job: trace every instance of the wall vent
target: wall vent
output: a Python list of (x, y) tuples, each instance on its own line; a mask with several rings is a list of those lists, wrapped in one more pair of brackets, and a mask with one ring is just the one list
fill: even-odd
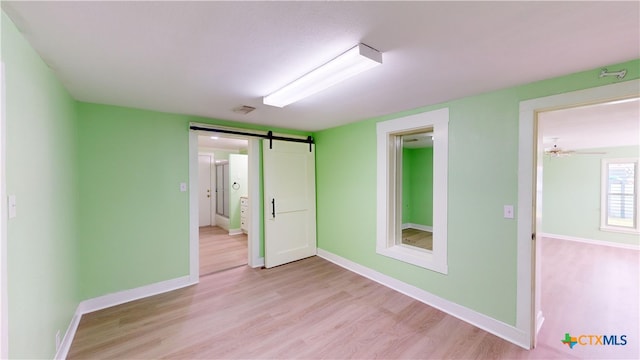
[(243, 105), (242, 105), (233, 109), (233, 112), (241, 114), (245, 114), (245, 115), (255, 110), (256, 108), (251, 106)]

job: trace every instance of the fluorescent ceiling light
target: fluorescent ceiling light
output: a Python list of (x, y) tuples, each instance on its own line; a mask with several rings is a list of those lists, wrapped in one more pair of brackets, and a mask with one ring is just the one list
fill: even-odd
[(345, 80), (355, 75), (379, 65), (382, 63), (382, 53), (364, 44), (360, 43), (354, 47), (325, 64), (319, 67), (273, 93), (263, 98), (263, 104), (279, 107), (283, 107), (297, 101), (314, 94)]

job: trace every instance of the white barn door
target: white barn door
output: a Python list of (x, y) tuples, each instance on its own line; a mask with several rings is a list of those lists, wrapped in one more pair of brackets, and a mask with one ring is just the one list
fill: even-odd
[(269, 268), (316, 255), (315, 162), (315, 144), (271, 140), (271, 146), (269, 140), (263, 140), (263, 148), (264, 209), (265, 221), (264, 227), (265, 235), (265, 267)]

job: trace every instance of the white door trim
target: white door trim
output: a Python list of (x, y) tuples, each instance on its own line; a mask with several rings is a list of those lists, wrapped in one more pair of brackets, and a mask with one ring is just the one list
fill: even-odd
[(537, 157), (534, 153), (536, 147), (534, 141), (537, 141), (536, 120), (537, 112), (542, 111), (600, 102), (638, 95), (640, 84), (640, 80), (631, 80), (623, 82), (524, 101), (520, 102), (518, 152), (518, 198), (517, 251), (517, 306), (516, 327), (528, 335), (529, 346), (532, 346), (533, 326), (538, 316), (534, 307), (533, 298), (540, 289), (535, 288), (533, 275), (535, 270), (532, 262), (534, 253), (532, 246), (531, 234), (535, 227), (534, 220), (535, 213), (534, 198), (536, 189), (534, 168)]
[(6, 111), (5, 96), (5, 65), (2, 61), (0, 72), (0, 99), (0, 196), (0, 285), (0, 359), (8, 358), (8, 311), (7, 268), (7, 206), (5, 168), (6, 151), (5, 118)]
[[(250, 204), (249, 202), (248, 248), (248, 265), (251, 267), (259, 267), (264, 265), (264, 258), (260, 256), (259, 248), (260, 244), (259, 223), (260, 203), (258, 200), (260, 196), (259, 181), (259, 150), (260, 139), (248, 137), (245, 138), (249, 141), (248, 154), (249, 194)], [(198, 193), (198, 134), (203, 133), (200, 131), (193, 131), (189, 130), (189, 188), (197, 191), (189, 191), (189, 226), (190, 280), (197, 283), (199, 279), (199, 260)], [(225, 129), (247, 132), (246, 129), (233, 128), (225, 127)], [(206, 125), (195, 123), (190, 123), (190, 126), (206, 126)]]
[(260, 140), (256, 138), (250, 138), (249, 141), (248, 153), (250, 154), (248, 161), (248, 178), (249, 202), (248, 225), (248, 262), (249, 266), (254, 268), (264, 266), (264, 257), (260, 257), (260, 235), (259, 231), (260, 227), (260, 201), (261, 197), (260, 192), (259, 163), (260, 165)]
[(198, 133), (193, 131), (189, 131), (189, 261), (190, 267), (189, 276), (189, 280), (194, 283), (199, 282), (199, 219), (198, 196), (198, 145)]

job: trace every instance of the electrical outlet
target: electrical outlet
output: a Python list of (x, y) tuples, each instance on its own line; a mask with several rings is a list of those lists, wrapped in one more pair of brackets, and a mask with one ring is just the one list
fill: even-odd
[(56, 349), (56, 353), (59, 349), (61, 344), (61, 333), (59, 329), (56, 333), (55, 339)]
[(180, 183), (180, 191), (182, 192), (186, 192), (187, 190), (187, 184), (183, 182), (184, 183)]

